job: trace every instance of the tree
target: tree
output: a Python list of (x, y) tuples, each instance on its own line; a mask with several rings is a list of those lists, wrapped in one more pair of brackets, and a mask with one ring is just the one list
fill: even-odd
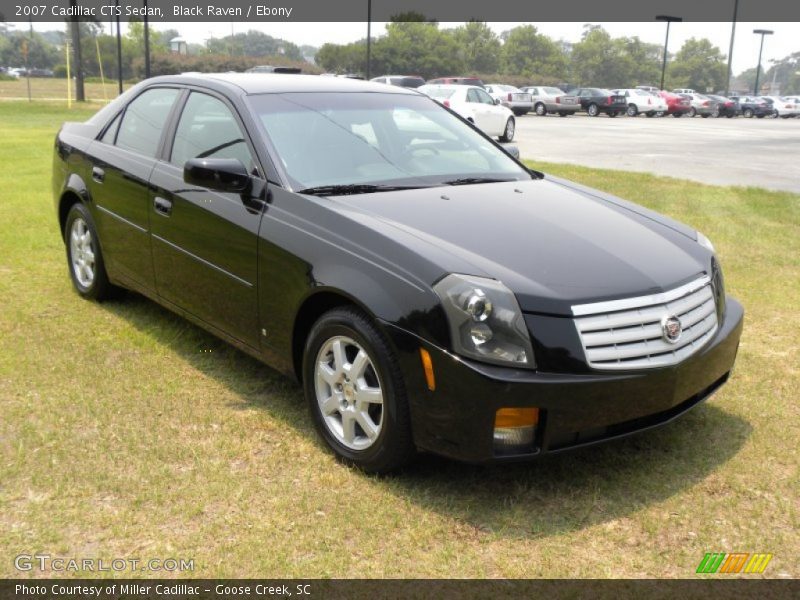
[(625, 72), (626, 80), (622, 83), (626, 87), (633, 87), (637, 85), (655, 85), (660, 81), (661, 65), (661, 60), (663, 53), (663, 48), (658, 44), (651, 44), (643, 42), (638, 36), (623, 38), (622, 43), (624, 47)]
[(537, 28), (531, 25), (524, 25), (504, 33), (505, 41), (502, 48), (502, 73), (532, 77), (565, 78), (567, 70), (567, 59), (561, 47), (554, 42), (548, 37), (538, 32)]
[(572, 76), (576, 83), (584, 86), (625, 87), (630, 84), (630, 66), (625, 59), (626, 43), (621, 39), (612, 39), (608, 32), (600, 26), (586, 26), (580, 42), (573, 45), (571, 58)]
[(39, 33), (35, 32), (31, 35), (27, 32), (12, 32), (8, 37), (0, 37), (0, 65), (16, 67), (24, 67), (26, 63), (23, 50), (27, 47), (28, 57), (28, 65), (32, 68), (52, 69), (60, 59), (60, 54), (54, 46), (48, 43)]
[(475, 21), (470, 21), (452, 31), (453, 38), (459, 47), (459, 56), (467, 72), (480, 73), (494, 73), (499, 69), (500, 63), (501, 46), (500, 39), (486, 23)]
[(686, 41), (673, 60), (668, 70), (669, 76), (669, 87), (680, 88), (691, 88), (701, 92), (711, 92), (724, 89), (726, 83), (727, 71), (726, 58), (718, 48), (707, 39), (690, 38)]

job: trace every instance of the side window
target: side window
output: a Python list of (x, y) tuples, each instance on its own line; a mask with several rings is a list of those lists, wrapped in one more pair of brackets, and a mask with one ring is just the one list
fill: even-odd
[(113, 120), (110, 126), (106, 130), (101, 139), (102, 142), (113, 145), (115, 141), (121, 118), (119, 113)]
[(467, 92), (467, 102), (470, 103), (479, 103), (480, 101), (478, 97), (477, 92), (475, 89), (469, 89)]
[(494, 101), (490, 95), (483, 90), (477, 89), (474, 91), (477, 93), (479, 101), (485, 104), (494, 105)]
[(230, 158), (239, 159), (251, 173), (255, 167), (255, 163), (239, 126), (232, 113), (225, 103), (214, 97), (203, 93), (192, 92), (185, 105), (177, 128), (171, 154), (170, 162), (181, 167), (191, 158)]
[(116, 146), (151, 157), (155, 157), (163, 130), (171, 109), (179, 93), (178, 89), (156, 88), (144, 92), (129, 104), (124, 113), (116, 140)]

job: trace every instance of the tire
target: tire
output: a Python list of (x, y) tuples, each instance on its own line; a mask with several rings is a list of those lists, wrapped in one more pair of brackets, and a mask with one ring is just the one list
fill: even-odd
[(714, 110), (711, 115), (714, 118), (719, 118), (721, 115), (719, 109), (714, 109)]
[(328, 311), (312, 327), (305, 345), (303, 360), (303, 387), (313, 423), (321, 437), (339, 460), (369, 473), (385, 473), (395, 470), (408, 463), (415, 455), (408, 404), (403, 378), (393, 351), (387, 339), (368, 316), (356, 308), (344, 307)]
[(777, 110), (773, 110), (773, 111), (769, 116), (772, 118), (776, 119), (779, 117), (779, 113)]
[(634, 104), (629, 104), (626, 110), (626, 112), (627, 116), (631, 117), (635, 117), (639, 115), (638, 107)]
[(89, 210), (82, 203), (78, 202), (71, 207), (68, 213), (65, 225), (64, 234), (67, 262), (71, 280), (74, 288), (81, 297), (99, 302), (115, 297), (120, 290), (111, 284), (106, 272), (98, 235)]
[(754, 116), (754, 112), (752, 109), (748, 108), (743, 111), (743, 116), (746, 118), (751, 118)]
[(546, 106), (542, 103), (537, 103), (534, 108), (536, 115), (541, 116), (545, 116), (547, 115), (547, 111)]
[(613, 118), (617, 117), (619, 113), (615, 111), (611, 111), (607, 113), (608, 115), (608, 117)]
[(697, 115), (697, 111), (696, 110), (694, 107), (691, 107), (687, 114), (688, 116), (693, 118)]
[(507, 120), (504, 132), (499, 138), (500, 141), (506, 143), (510, 142), (514, 139), (515, 131), (515, 121), (513, 117), (509, 117), (509, 119)]
[(597, 105), (593, 103), (588, 105), (587, 110), (587, 114), (592, 117), (597, 117), (599, 114), (599, 109)]

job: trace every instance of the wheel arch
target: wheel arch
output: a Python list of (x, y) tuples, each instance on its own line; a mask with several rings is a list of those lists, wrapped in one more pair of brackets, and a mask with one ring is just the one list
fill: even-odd
[(58, 210), (59, 228), (63, 239), (65, 239), (65, 228), (67, 216), (72, 206), (78, 203), (87, 203), (89, 200), (89, 194), (88, 189), (81, 177), (76, 174), (73, 174), (68, 177), (65, 185), (59, 197), (58, 206)]

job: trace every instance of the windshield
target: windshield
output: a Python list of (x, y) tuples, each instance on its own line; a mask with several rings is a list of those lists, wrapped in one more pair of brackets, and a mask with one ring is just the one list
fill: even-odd
[(294, 190), (343, 185), (418, 186), (442, 185), (456, 179), (473, 178), (509, 180), (531, 179), (531, 175), (502, 150), (428, 97), (415, 94), (317, 92), (254, 95), (247, 97), (274, 148)]

